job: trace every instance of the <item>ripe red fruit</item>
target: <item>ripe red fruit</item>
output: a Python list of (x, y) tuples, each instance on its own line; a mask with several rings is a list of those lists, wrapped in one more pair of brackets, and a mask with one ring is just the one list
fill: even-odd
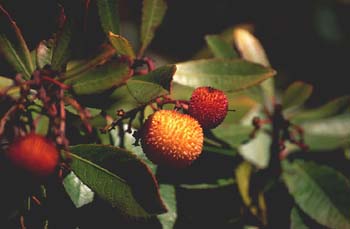
[(149, 116), (142, 129), (141, 136), (141, 144), (144, 152), (149, 159), (156, 164), (169, 166), (175, 168), (182, 168), (191, 164), (201, 154), (203, 145), (203, 133), (202, 129), (197, 121), (188, 115), (170, 110), (160, 110)]
[(22, 137), (16, 139), (9, 147), (6, 154), (7, 158), (11, 161), (13, 165), (37, 178), (43, 178), (47, 177), (52, 174), (55, 170), (59, 160), (59, 155), (58, 151), (53, 143), (49, 140), (43, 136), (33, 133), (32, 133)]
[(223, 91), (209, 87), (197, 87), (193, 92), (189, 104), (189, 109), (188, 111), (191, 116), (198, 120), (201, 125), (203, 129), (212, 129), (218, 126), (225, 118), (227, 114), (228, 108), (228, 101), (226, 96)]

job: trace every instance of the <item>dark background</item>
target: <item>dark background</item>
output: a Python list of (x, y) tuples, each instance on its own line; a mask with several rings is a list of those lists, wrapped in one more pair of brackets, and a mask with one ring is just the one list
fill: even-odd
[[(350, 0), (296, 0), (292, 1), (268, 0), (208, 0), (204, 1), (188, 0), (168, 0), (168, 10), (162, 25), (158, 30), (151, 49), (176, 61), (189, 60), (204, 44), (204, 35), (219, 33), (228, 27), (243, 23), (250, 23), (255, 26), (255, 34), (261, 41), (265, 48), (272, 65), (278, 71), (277, 84), (283, 91), (290, 82), (297, 80), (302, 80), (314, 85), (314, 93), (308, 103), (309, 106), (316, 106), (336, 97), (350, 93), (347, 81), (349, 74), (350, 29), (349, 25), (350, 13)], [(58, 12), (57, 1), (49, 0), (33, 0), (29, 1), (17, 0), (0, 0), (1, 4), (8, 10), (23, 32), (25, 39), (33, 50), (40, 40), (49, 38), (56, 30)], [(128, 21), (138, 25), (140, 21), (141, 8), (142, 0), (120, 0), (120, 12), (123, 21)], [(84, 4), (84, 0), (61, 0), (60, 3), (66, 7), (66, 12), (81, 18), (79, 12)], [(89, 25), (90, 32), (84, 39), (99, 40), (96, 21), (92, 19)], [(95, 17), (93, 0), (91, 3), (92, 9), (89, 13), (91, 18)], [(0, 75), (8, 72), (5, 68), (1, 68)], [(0, 67), (4, 65), (1, 60)]]

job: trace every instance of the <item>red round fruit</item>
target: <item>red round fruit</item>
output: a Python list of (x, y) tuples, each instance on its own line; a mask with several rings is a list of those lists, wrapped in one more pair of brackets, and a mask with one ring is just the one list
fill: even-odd
[(163, 165), (175, 168), (182, 168), (190, 165), (194, 160), (198, 158), (202, 151), (203, 143), (203, 130), (197, 121), (188, 115), (170, 110), (160, 110), (148, 117), (142, 129), (141, 140), (141, 144), (144, 152), (149, 159), (156, 164)]
[(193, 92), (189, 104), (189, 109), (188, 111), (191, 116), (198, 120), (201, 125), (203, 129), (212, 129), (218, 126), (225, 118), (227, 114), (228, 108), (228, 101), (226, 96), (223, 91), (209, 87), (197, 87)]
[(27, 172), (36, 177), (43, 178), (47, 177), (52, 174), (55, 170), (58, 164), (59, 160), (59, 153), (53, 142), (52, 142), (43, 136), (33, 133), (32, 133), (22, 137), (16, 139), (9, 147), (6, 154), (8, 159), (12, 162), (13, 165), (26, 172)]

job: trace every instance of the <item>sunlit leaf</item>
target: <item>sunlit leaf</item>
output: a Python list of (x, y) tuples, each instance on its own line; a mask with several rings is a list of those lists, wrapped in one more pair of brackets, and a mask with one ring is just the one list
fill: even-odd
[(261, 131), (255, 136), (255, 137), (247, 143), (241, 145), (238, 149), (240, 154), (248, 161), (260, 168), (266, 168), (268, 165), (270, 157), (270, 152), (271, 136)]
[(139, 52), (140, 57), (141, 56), (151, 42), (154, 36), (155, 31), (161, 23), (164, 17), (167, 7), (165, 0), (144, 0), (143, 3), (142, 14), (141, 35), (141, 48)]
[(292, 162), (283, 161), (283, 178), (291, 195), (293, 196), (295, 201), (304, 212), (316, 221), (321, 224), (331, 228), (350, 228), (350, 183), (347, 178), (337, 171), (329, 167), (320, 165), (313, 162), (308, 162), (300, 160), (296, 160)]
[(36, 49), (36, 65), (41, 69), (45, 67), (47, 65), (51, 65), (52, 61), (53, 52), (54, 46), (54, 42), (53, 40), (49, 40), (47, 41), (41, 41)]
[(173, 81), (186, 86), (194, 87), (205, 86), (209, 86), (228, 92), (232, 92), (242, 90), (257, 85), (270, 77), (274, 76), (275, 72), (273, 69), (264, 67), (260, 65), (242, 60), (207, 59), (203, 60), (191, 61), (177, 64), (177, 70)]
[(127, 56), (133, 59), (135, 58), (135, 54), (133, 49), (131, 45), (127, 39), (120, 35), (114, 34), (111, 32), (110, 32), (108, 37), (110, 42), (115, 49), (117, 54)]
[(79, 208), (87, 204), (91, 203), (94, 199), (94, 192), (81, 181), (74, 173), (75, 172), (70, 172), (65, 178), (63, 181), (63, 185), (67, 193), (76, 207)]
[(33, 64), (30, 52), (22, 35), (20, 30), (10, 16), (6, 10), (0, 5), (0, 51), (5, 58), (18, 73), (22, 73), (26, 79), (30, 78), (32, 73), (34, 70), (34, 64)]

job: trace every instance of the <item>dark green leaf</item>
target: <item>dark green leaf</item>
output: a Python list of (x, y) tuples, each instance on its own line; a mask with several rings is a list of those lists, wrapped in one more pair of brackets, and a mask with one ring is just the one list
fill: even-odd
[(313, 120), (331, 117), (332, 116), (343, 112), (350, 107), (350, 96), (344, 96), (336, 99), (318, 108), (305, 111), (299, 113), (293, 117), (292, 116), (292, 121), (296, 123), (298, 123), (309, 120)]
[(51, 63), (52, 69), (60, 71), (64, 70), (66, 69), (64, 69), (71, 55), (70, 45), (73, 33), (73, 24), (71, 20), (66, 20), (64, 25), (62, 29), (58, 35), (55, 41), (55, 45), (52, 52), (52, 59)]
[(206, 59), (208, 60), (200, 60), (181, 63), (177, 64), (177, 71), (174, 76), (174, 82), (180, 83), (180, 84), (196, 88), (200, 86), (210, 86), (228, 92), (232, 92), (242, 90), (254, 86), (275, 75), (275, 71), (273, 69), (264, 67), (260, 65), (242, 60)]
[(144, 52), (148, 46), (151, 42), (154, 36), (154, 33), (157, 28), (161, 23), (164, 17), (167, 7), (165, 0), (144, 0), (143, 3), (142, 14), (141, 35), (141, 48), (139, 52), (139, 56), (142, 56)]
[(228, 43), (217, 35), (208, 35), (204, 37), (208, 46), (214, 55), (214, 57), (221, 58), (236, 58), (240, 57), (238, 55), (231, 44)]
[(70, 148), (73, 153), (73, 158), (72, 169), (82, 182), (88, 186), (101, 198), (109, 202), (112, 206), (117, 208), (127, 215), (135, 217), (144, 217), (165, 212), (165, 207), (160, 197), (157, 183), (154, 176), (150, 171), (148, 167), (128, 151), (113, 146), (97, 145), (79, 145)]
[(46, 41), (41, 41), (38, 46), (36, 50), (36, 64), (40, 69), (44, 68), (45, 65), (51, 65), (52, 61), (53, 52), (54, 46), (54, 42), (53, 40), (50, 40)]
[(18, 73), (22, 73), (26, 79), (30, 78), (32, 73), (34, 70), (34, 65), (32, 61), (30, 52), (22, 35), (20, 30), (10, 16), (6, 10), (0, 5), (0, 52), (3, 54), (5, 58)]
[(81, 61), (68, 62), (67, 71), (65, 75), (65, 78), (69, 78), (74, 77), (79, 74), (81, 74), (87, 71), (94, 69), (95, 67), (104, 63), (108, 60), (115, 54), (115, 50), (112, 46), (108, 45), (103, 45), (97, 54), (93, 56), (93, 58), (87, 60)]
[(284, 109), (295, 107), (297, 107), (303, 105), (306, 100), (311, 96), (313, 90), (313, 86), (304, 82), (300, 81), (296, 81), (289, 86), (283, 95), (282, 101), (282, 105)]
[(343, 146), (344, 147), (350, 144), (350, 114), (341, 115), (326, 119), (317, 120), (308, 122), (306, 122), (301, 126), (304, 130), (305, 143), (309, 146), (311, 150), (319, 151), (320, 150), (332, 150)]
[(118, 62), (114, 61), (111, 61), (90, 71), (84, 72), (66, 80), (65, 83), (72, 86), (75, 93), (79, 95), (85, 95), (103, 92), (111, 88), (120, 86), (126, 82), (130, 77), (130, 69), (127, 63)]
[(71, 172), (65, 177), (63, 181), (63, 185), (67, 193), (70, 197), (75, 206), (75, 207), (79, 208), (87, 204), (91, 203), (94, 199), (94, 192), (81, 181), (74, 173), (75, 172)]
[(168, 212), (164, 214), (158, 215), (157, 217), (162, 225), (162, 229), (173, 229), (176, 221), (177, 219), (177, 212), (176, 193), (175, 186), (166, 184), (161, 184), (160, 187), (160, 192), (162, 199), (163, 199), (168, 210)]
[(350, 228), (350, 183), (342, 174), (330, 167), (319, 165), (313, 162), (307, 162), (300, 160), (296, 160), (292, 162), (283, 161), (283, 178), (291, 195), (293, 196), (295, 201), (302, 210), (312, 218), (321, 224), (331, 228)]
[(100, 19), (101, 24), (104, 31), (107, 35), (111, 32), (115, 34), (119, 34), (120, 27), (119, 23), (120, 23), (118, 8), (118, 0), (97, 0), (98, 11)]
[(233, 157), (237, 155), (237, 150), (235, 149), (229, 149), (223, 148), (220, 146), (216, 146), (204, 145), (203, 148), (203, 150), (211, 153), (215, 153), (224, 155)]
[(119, 109), (123, 109), (126, 111), (134, 109), (142, 106), (152, 101), (158, 97), (164, 95), (169, 94), (170, 89), (171, 85), (172, 77), (177, 67), (173, 65), (167, 65), (159, 68), (153, 71), (146, 75), (136, 76), (129, 80), (128, 80), (126, 85), (116, 89), (110, 96), (110, 100), (119, 101), (116, 103), (109, 109), (110, 113), (115, 113), (115, 111)]
[(127, 86), (130, 93), (134, 98), (137, 101), (142, 104), (148, 103), (161, 95), (168, 94), (170, 91), (172, 78), (176, 70), (176, 65), (166, 65), (155, 70), (146, 75), (138, 76), (133, 77), (132, 79), (127, 82)]
[(270, 157), (270, 152), (271, 136), (270, 136), (264, 132), (260, 131), (255, 137), (247, 143), (241, 145), (238, 149), (240, 154), (248, 161), (260, 168), (266, 168), (268, 165)]
[(135, 54), (133, 49), (131, 45), (127, 39), (120, 35), (117, 35), (110, 32), (108, 37), (110, 42), (115, 49), (117, 54), (122, 55), (128, 56), (129, 58), (133, 59), (135, 58)]
[(311, 227), (308, 227), (305, 223), (303, 218), (302, 217), (298, 208), (294, 206), (292, 209), (291, 214), (291, 229), (308, 229)]
[(235, 180), (232, 178), (222, 178), (217, 180), (216, 179), (215, 183), (208, 183), (190, 184), (181, 184), (180, 187), (185, 189), (198, 190), (204, 190), (220, 188), (231, 186), (235, 183)]

